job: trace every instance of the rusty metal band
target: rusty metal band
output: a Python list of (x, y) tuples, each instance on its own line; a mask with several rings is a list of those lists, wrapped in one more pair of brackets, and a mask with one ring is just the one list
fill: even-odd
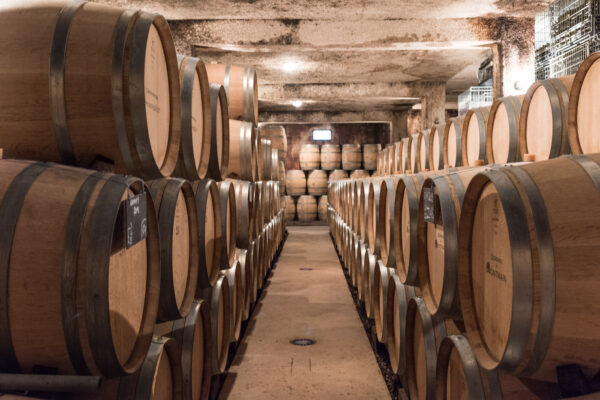
[(87, 1), (73, 1), (64, 6), (60, 12), (55, 27), (50, 54), (49, 71), (49, 98), (54, 132), (59, 153), (62, 163), (74, 166), (77, 162), (69, 130), (67, 119), (65, 92), (65, 75), (67, 42), (72, 21), (79, 10)]
[(87, 177), (81, 186), (72, 204), (67, 221), (61, 282), (61, 303), (62, 323), (65, 342), (72, 366), (79, 375), (92, 375), (87, 365), (83, 353), (79, 331), (79, 319), (80, 315), (77, 305), (77, 283), (79, 251), (85, 218), (89, 201), (97, 185), (101, 181), (105, 174), (101, 172), (95, 172)]
[(39, 162), (30, 165), (23, 169), (13, 180), (4, 195), (0, 204), (0, 225), (3, 231), (0, 237), (0, 372), (21, 372), (11, 337), (8, 300), (9, 294), (9, 276), (11, 252), (16, 229), (23, 203), (31, 187), (39, 176), (48, 168), (49, 164)]
[(133, 159), (128, 137), (125, 119), (125, 111), (123, 83), (123, 71), (125, 66), (127, 37), (132, 19), (135, 24), (135, 21), (139, 17), (140, 11), (134, 11), (126, 10), (120, 16), (114, 31), (113, 52), (111, 66), (111, 97), (113, 117), (117, 140), (121, 156), (126, 169), (129, 174), (140, 175), (137, 165)]
[(509, 167), (509, 171), (517, 178), (526, 194), (534, 224), (538, 248), (539, 268), (539, 281), (540, 300), (539, 323), (532, 355), (522, 372), (525, 376), (532, 374), (538, 370), (546, 355), (551, 340), (554, 321), (555, 307), (556, 280), (555, 273), (554, 253), (551, 229), (549, 225), (547, 212), (544, 200), (536, 184), (529, 174), (521, 167)]

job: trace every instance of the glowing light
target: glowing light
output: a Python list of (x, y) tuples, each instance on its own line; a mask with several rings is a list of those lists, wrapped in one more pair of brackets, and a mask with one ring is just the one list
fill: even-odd
[(295, 59), (287, 59), (282, 62), (280, 67), (283, 72), (288, 73), (295, 73), (305, 69), (306, 67), (305, 63)]
[(297, 108), (298, 108), (302, 107), (303, 103), (301, 100), (294, 100), (293, 102), (292, 100), (292, 105)]

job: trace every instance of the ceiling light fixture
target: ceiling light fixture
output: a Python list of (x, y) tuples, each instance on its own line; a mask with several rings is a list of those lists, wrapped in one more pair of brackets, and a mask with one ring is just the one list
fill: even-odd
[(294, 100), (293, 102), (292, 100), (292, 105), (297, 108), (298, 108), (302, 107), (303, 103), (301, 100)]
[(282, 70), (287, 73), (291, 73), (298, 72), (301, 68), (302, 70), (302, 64), (300, 61), (296, 60), (289, 59), (282, 62), (281, 67)]

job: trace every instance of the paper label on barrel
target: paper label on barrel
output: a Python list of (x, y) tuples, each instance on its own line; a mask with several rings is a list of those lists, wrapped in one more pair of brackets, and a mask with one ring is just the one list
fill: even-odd
[(147, 237), (147, 201), (145, 193), (141, 193), (126, 200), (126, 248), (130, 248)]
[(440, 224), (441, 213), (439, 200), (438, 196), (434, 193), (434, 188), (423, 188), (423, 196), (424, 218), (425, 222), (436, 224)]

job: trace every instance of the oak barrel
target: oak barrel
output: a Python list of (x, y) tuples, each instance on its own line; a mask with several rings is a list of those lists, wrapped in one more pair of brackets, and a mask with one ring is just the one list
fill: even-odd
[(256, 141), (256, 127), (250, 122), (240, 121), (229, 119), (229, 149), (228, 176), (231, 178), (252, 181), (257, 180), (256, 173), (256, 152), (254, 148)]
[(600, 136), (597, 132), (597, 128), (600, 124), (600, 113), (597, 112), (598, 106), (598, 82), (600, 78), (600, 54), (593, 53), (586, 58), (580, 66), (574, 78), (569, 97), (569, 142), (571, 150), (573, 154), (587, 154), (600, 152)]
[(430, 164), (430, 131), (427, 130), (420, 133), (417, 144), (417, 163), (419, 172), (425, 172), (431, 169)]
[(258, 124), (258, 87), (257, 76), (254, 68), (247, 66), (216, 64), (207, 64), (206, 67), (210, 83), (218, 83), (224, 87), (228, 101), (228, 113), (232, 119), (247, 121)]
[(314, 196), (308, 195), (300, 196), (297, 202), (297, 212), (298, 220), (302, 222), (309, 222), (313, 221), (317, 219), (317, 206), (316, 201)]
[(308, 194), (318, 196), (326, 194), (328, 181), (327, 174), (324, 170), (313, 170), (308, 173), (307, 184), (307, 188)]
[(179, 71), (179, 77), (181, 89), (181, 142), (177, 174), (191, 180), (204, 179), (208, 172), (211, 144), (211, 109), (209, 84), (205, 66), (198, 58), (178, 55)]
[(229, 161), (229, 143), (230, 139), (229, 124), (229, 115), (227, 109), (227, 99), (224, 88), (218, 84), (210, 83), (210, 89), (211, 111), (211, 146), (208, 171), (208, 177), (217, 180), (222, 180), (227, 176)]
[(408, 148), (407, 159), (408, 164), (406, 168), (405, 173), (410, 173), (414, 174), (419, 171), (418, 160), (418, 143), (419, 137), (422, 133), (418, 133), (409, 136), (407, 146), (408, 144)]
[(369, 172), (363, 169), (359, 169), (352, 171), (350, 174), (350, 179), (358, 179), (369, 178), (370, 176)]
[(444, 135), (445, 125), (439, 124), (432, 127), (429, 133), (429, 169), (433, 171), (443, 169), (445, 164), (444, 159)]
[(221, 216), (221, 231), (222, 235), (221, 256), (221, 269), (228, 269), (232, 264), (234, 260), (235, 254), (237, 234), (237, 207), (235, 189), (232, 181), (224, 181), (218, 182)]
[(279, 181), (279, 175), (280, 171), (279, 166), (279, 154), (277, 150), (273, 149), (271, 151), (271, 173), (270, 180), (275, 181)]
[(318, 216), (319, 220), (323, 221), (327, 221), (327, 215), (328, 199), (327, 195), (323, 195), (319, 197), (318, 204)]
[[(133, 373), (141, 366), (150, 345), (158, 308), (160, 281), (160, 251), (158, 223), (149, 189), (138, 179), (45, 163), (14, 160), (0, 160), (0, 226), (3, 232), (0, 247), (0, 281), (4, 289), (0, 293), (0, 304), (4, 305), (0, 313), (0, 371), (30, 373), (37, 364), (56, 369), (58, 373), (115, 377)], [(145, 226), (140, 219), (139, 229), (146, 227), (146, 238), (128, 245), (125, 234), (126, 218), (126, 202), (146, 208)]]
[(226, 371), (227, 363), (229, 354), (230, 340), (233, 328), (231, 321), (232, 304), (230, 296), (228, 279), (225, 273), (221, 271), (208, 299), (210, 307), (211, 345), (211, 374), (219, 374)]
[(252, 246), (250, 244), (247, 249), (236, 249), (236, 259), (239, 263), (241, 270), (243, 285), (243, 303), (244, 305), (242, 315), (242, 320), (247, 320), (250, 316), (251, 308), (256, 299), (255, 295), (254, 278)]
[(286, 195), (285, 198), (285, 217), (286, 221), (292, 221), (295, 219), (296, 211), (296, 207), (294, 199), (292, 196)]
[(388, 292), (390, 275), (394, 274), (394, 270), (386, 267), (381, 260), (378, 260), (374, 273), (373, 289), (374, 299), (373, 303), (374, 307), (374, 313), (375, 329), (377, 341), (384, 344), (387, 342), (388, 334), (387, 318), (388, 308)]
[(305, 194), (307, 188), (306, 183), (306, 179), (304, 171), (300, 170), (288, 170), (286, 176), (286, 194), (293, 196), (297, 196)]
[(451, 168), (458, 167), (464, 165), (462, 154), (463, 154), (462, 147), (462, 135), (464, 118), (460, 117), (455, 117), (448, 120), (445, 125), (443, 137), (443, 150), (444, 168), (448, 167)]
[(300, 168), (303, 170), (312, 170), (320, 168), (320, 152), (319, 145), (311, 144), (303, 144), (300, 149), (299, 158)]
[(255, 235), (255, 229), (253, 229), (255, 212), (254, 210), (255, 206), (255, 184), (251, 182), (236, 180), (232, 180), (235, 189), (236, 207), (236, 217), (235, 221), (236, 225), (236, 247), (247, 249), (250, 244), (253, 240)]
[(337, 169), (340, 169), (341, 163), (341, 155), (340, 146), (336, 144), (323, 144), (321, 147), (321, 154), (320, 152), (321, 160), (321, 168), (324, 170), (329, 171)]
[(161, 248), (161, 273), (160, 296), (157, 322), (169, 321), (185, 317), (189, 311), (197, 289), (199, 264), (198, 231), (196, 204), (193, 189), (189, 182), (176, 178), (164, 178), (150, 182), (150, 189), (158, 219)]
[(245, 305), (244, 303), (245, 295), (244, 281), (241, 264), (238, 260), (234, 260), (231, 267), (224, 271), (227, 277), (229, 292), (231, 303), (231, 333), (230, 342), (233, 343), (239, 341), (241, 330), (241, 326), (243, 318)]
[(348, 174), (346, 171), (342, 170), (333, 170), (329, 175), (328, 180), (329, 182), (334, 181), (346, 179), (348, 179)]
[(361, 146), (358, 144), (344, 144), (342, 147), (342, 169), (347, 171), (352, 170), (358, 169), (361, 167), (362, 155)]
[(377, 169), (377, 156), (381, 148), (381, 144), (364, 144), (363, 147), (363, 166), (365, 170), (373, 171)]
[(265, 181), (271, 180), (272, 160), (271, 141), (267, 139), (260, 139), (260, 146), (259, 148), (261, 156), (259, 162), (262, 158), (262, 163), (263, 167), (262, 169), (263, 173), (261, 179)]
[(84, 2), (55, 2), (34, 1), (4, 6), (0, 18), (0, 51), (3, 57), (0, 73), (2, 96), (0, 100), (0, 123), (3, 128), (0, 143), (6, 157), (58, 162), (64, 164), (95, 168), (107, 163), (113, 171), (149, 179), (170, 176), (175, 170), (180, 148), (181, 103), (177, 59), (172, 37), (166, 20), (161, 16), (140, 11), (125, 11), (119, 8)]
[[(519, 138), (520, 117), (521, 113), (521, 106), (524, 96), (511, 96), (498, 99), (492, 104), (487, 124), (486, 155), (488, 163), (499, 163), (514, 162), (520, 159)], [(536, 124), (543, 122), (539, 121)]]
[[(490, 114), (490, 107), (482, 107), (469, 110), (464, 117), (461, 142), (462, 156), (462, 164), (466, 166), (474, 165), (480, 160), (486, 161), (486, 144), (488, 128), (488, 119), (493, 121), (495, 113), (492, 110), (493, 115)], [(499, 137), (504, 137), (505, 132), (499, 132)]]
[(279, 160), (285, 161), (287, 157), (287, 150), (288, 148), (286, 132), (284, 127), (280, 125), (262, 124), (259, 127), (259, 137), (262, 139), (266, 139), (271, 140), (272, 150), (277, 150), (279, 154)]

